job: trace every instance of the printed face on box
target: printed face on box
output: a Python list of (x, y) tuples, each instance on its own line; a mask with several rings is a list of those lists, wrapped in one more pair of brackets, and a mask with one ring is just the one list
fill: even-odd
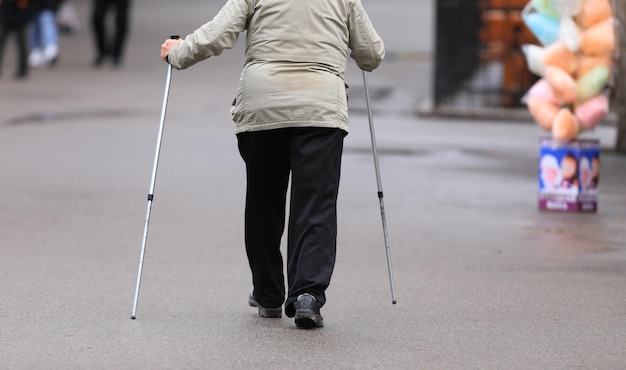
[(567, 154), (562, 158), (561, 163), (562, 185), (563, 188), (577, 187), (578, 183), (578, 162), (573, 154)]
[(557, 188), (560, 184), (562, 179), (561, 170), (558, 161), (556, 157), (550, 154), (545, 154), (541, 157), (540, 164), (540, 174), (541, 180), (545, 188)]
[(591, 176), (593, 181), (597, 184), (598, 178), (599, 178), (600, 166), (600, 162), (599, 158), (596, 156), (592, 158), (591, 165)]

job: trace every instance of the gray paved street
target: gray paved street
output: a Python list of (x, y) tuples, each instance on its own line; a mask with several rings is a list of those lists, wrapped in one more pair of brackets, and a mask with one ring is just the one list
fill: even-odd
[(351, 133), (346, 139), (340, 195), (338, 261), (323, 312), (326, 327), (318, 330), (297, 330), (291, 319), (260, 319), (246, 301), (251, 284), (243, 243), (244, 168), (238, 153), (228, 110), (242, 63), (243, 36), (235, 49), (173, 76), (136, 321), (130, 318), (166, 69), (158, 57), (160, 43), (171, 33), (185, 35), (219, 11), (221, 0), (135, 0), (127, 57), (122, 69), (91, 69), (92, 47), (87, 21), (90, 1), (75, 1), (84, 24), (77, 34), (61, 37), (61, 59), (54, 69), (32, 71), (29, 81), (13, 82), (14, 44), (7, 45), (0, 90), (0, 369), (324, 369), (626, 369), (626, 158), (611, 151), (616, 129), (609, 123), (584, 136), (599, 138), (603, 147), (599, 211), (593, 214), (548, 213), (537, 210), (537, 162), (542, 131), (533, 122), (447, 119), (415, 115), (418, 100), (430, 93), (434, 26), (433, 0), (362, 0), (386, 42), (390, 57), (369, 79), (374, 98), (374, 115), (398, 304), (391, 303), (376, 182), (360, 71), (352, 64), (346, 76), (351, 96)]

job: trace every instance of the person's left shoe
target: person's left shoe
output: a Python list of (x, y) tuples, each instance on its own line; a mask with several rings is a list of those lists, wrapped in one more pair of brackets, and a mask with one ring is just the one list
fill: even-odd
[(265, 318), (281, 318), (282, 316), (282, 309), (281, 307), (275, 308), (267, 308), (263, 307), (257, 303), (254, 297), (253, 293), (252, 291), (249, 295), (249, 302), (248, 302), (251, 307), (257, 307), (259, 316)]
[(43, 66), (44, 62), (44, 60), (43, 53), (41, 49), (36, 48), (31, 51), (28, 57), (28, 64), (31, 68), (35, 68)]
[(294, 305), (295, 307), (295, 323), (298, 328), (315, 328), (324, 326), (322, 317), (320, 313), (320, 303), (311, 295), (307, 293), (299, 295)]
[(27, 70), (19, 70), (15, 73), (14, 78), (16, 80), (23, 80), (27, 79), (28, 75), (28, 74)]

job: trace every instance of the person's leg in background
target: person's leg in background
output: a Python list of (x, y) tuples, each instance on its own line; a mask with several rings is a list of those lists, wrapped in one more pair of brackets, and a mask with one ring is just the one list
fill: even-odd
[(92, 30), (94, 41), (95, 51), (96, 55), (92, 64), (97, 67), (101, 66), (108, 53), (106, 38), (106, 32), (105, 25), (108, 3), (109, 5), (109, 0), (92, 0)]
[[(295, 303), (300, 295), (309, 293), (321, 307), (326, 303), (325, 291), (329, 285), (335, 263), (337, 231), (337, 199), (341, 168), (341, 160), (343, 149), (343, 140), (346, 134), (343, 130), (327, 128), (303, 128), (294, 130), (290, 140), (290, 155), (292, 175), (288, 237), (288, 261), (287, 268), (289, 289), (285, 307), (286, 316), (293, 317), (296, 313)], [(320, 322), (313, 322), (306, 326), (323, 326), (320, 315)]]
[(112, 50), (113, 66), (118, 66), (122, 63), (123, 54), (128, 32), (129, 25), (130, 5), (131, 0), (115, 0), (115, 10), (116, 14), (115, 21), (115, 31), (114, 42)]
[(280, 308), (285, 298), (285, 289), (283, 269), (283, 261), (280, 249), (280, 244), (285, 225), (286, 199), (289, 177), (289, 165), (287, 143), (287, 129), (241, 133), (237, 135), (239, 151), (246, 165), (246, 174), (247, 182), (245, 212), (245, 245), (253, 280), (253, 295), (258, 304), (266, 308)]
[(45, 66), (52, 66), (56, 64), (59, 55), (58, 36), (58, 26), (56, 22), (56, 11), (49, 9), (43, 9), (38, 16), (39, 21), (40, 41), (43, 51), (43, 62)]
[(30, 39), (30, 51), (28, 59), (28, 63), (30, 67), (35, 68), (43, 66), (44, 62), (43, 53), (43, 42), (42, 37), (41, 24), (39, 20), (39, 12), (33, 16), (33, 18), (30, 23), (29, 29)]
[(18, 55), (17, 68), (15, 77), (19, 79), (26, 78), (28, 75), (28, 55), (29, 51), (28, 44), (28, 24), (24, 24), (19, 26), (15, 28)]
[(1, 24), (0, 25), (0, 78), (2, 75), (2, 66), (3, 60), (4, 50), (6, 43), (6, 39), (8, 35), (9, 31), (7, 27), (5, 25)]
[[(28, 25), (24, 24), (22, 25), (14, 25), (8, 26), (4, 25), (0, 25), (0, 68), (2, 65), (5, 47), (10, 34), (14, 33), (16, 38), (17, 54), (17, 58), (16, 71), (14, 77), (17, 79), (22, 79), (27, 77), (28, 73), (28, 66), (27, 62), (28, 58), (28, 46), (27, 31)], [(0, 69), (0, 77), (1, 75), (1, 67)]]

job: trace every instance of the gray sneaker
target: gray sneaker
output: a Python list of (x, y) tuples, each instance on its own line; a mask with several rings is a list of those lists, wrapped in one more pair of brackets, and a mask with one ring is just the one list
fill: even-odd
[(248, 302), (251, 307), (257, 307), (259, 316), (265, 318), (281, 318), (282, 316), (282, 309), (281, 307), (275, 308), (267, 308), (263, 307), (257, 303), (254, 297), (253, 293), (252, 291), (249, 295), (249, 302)]

